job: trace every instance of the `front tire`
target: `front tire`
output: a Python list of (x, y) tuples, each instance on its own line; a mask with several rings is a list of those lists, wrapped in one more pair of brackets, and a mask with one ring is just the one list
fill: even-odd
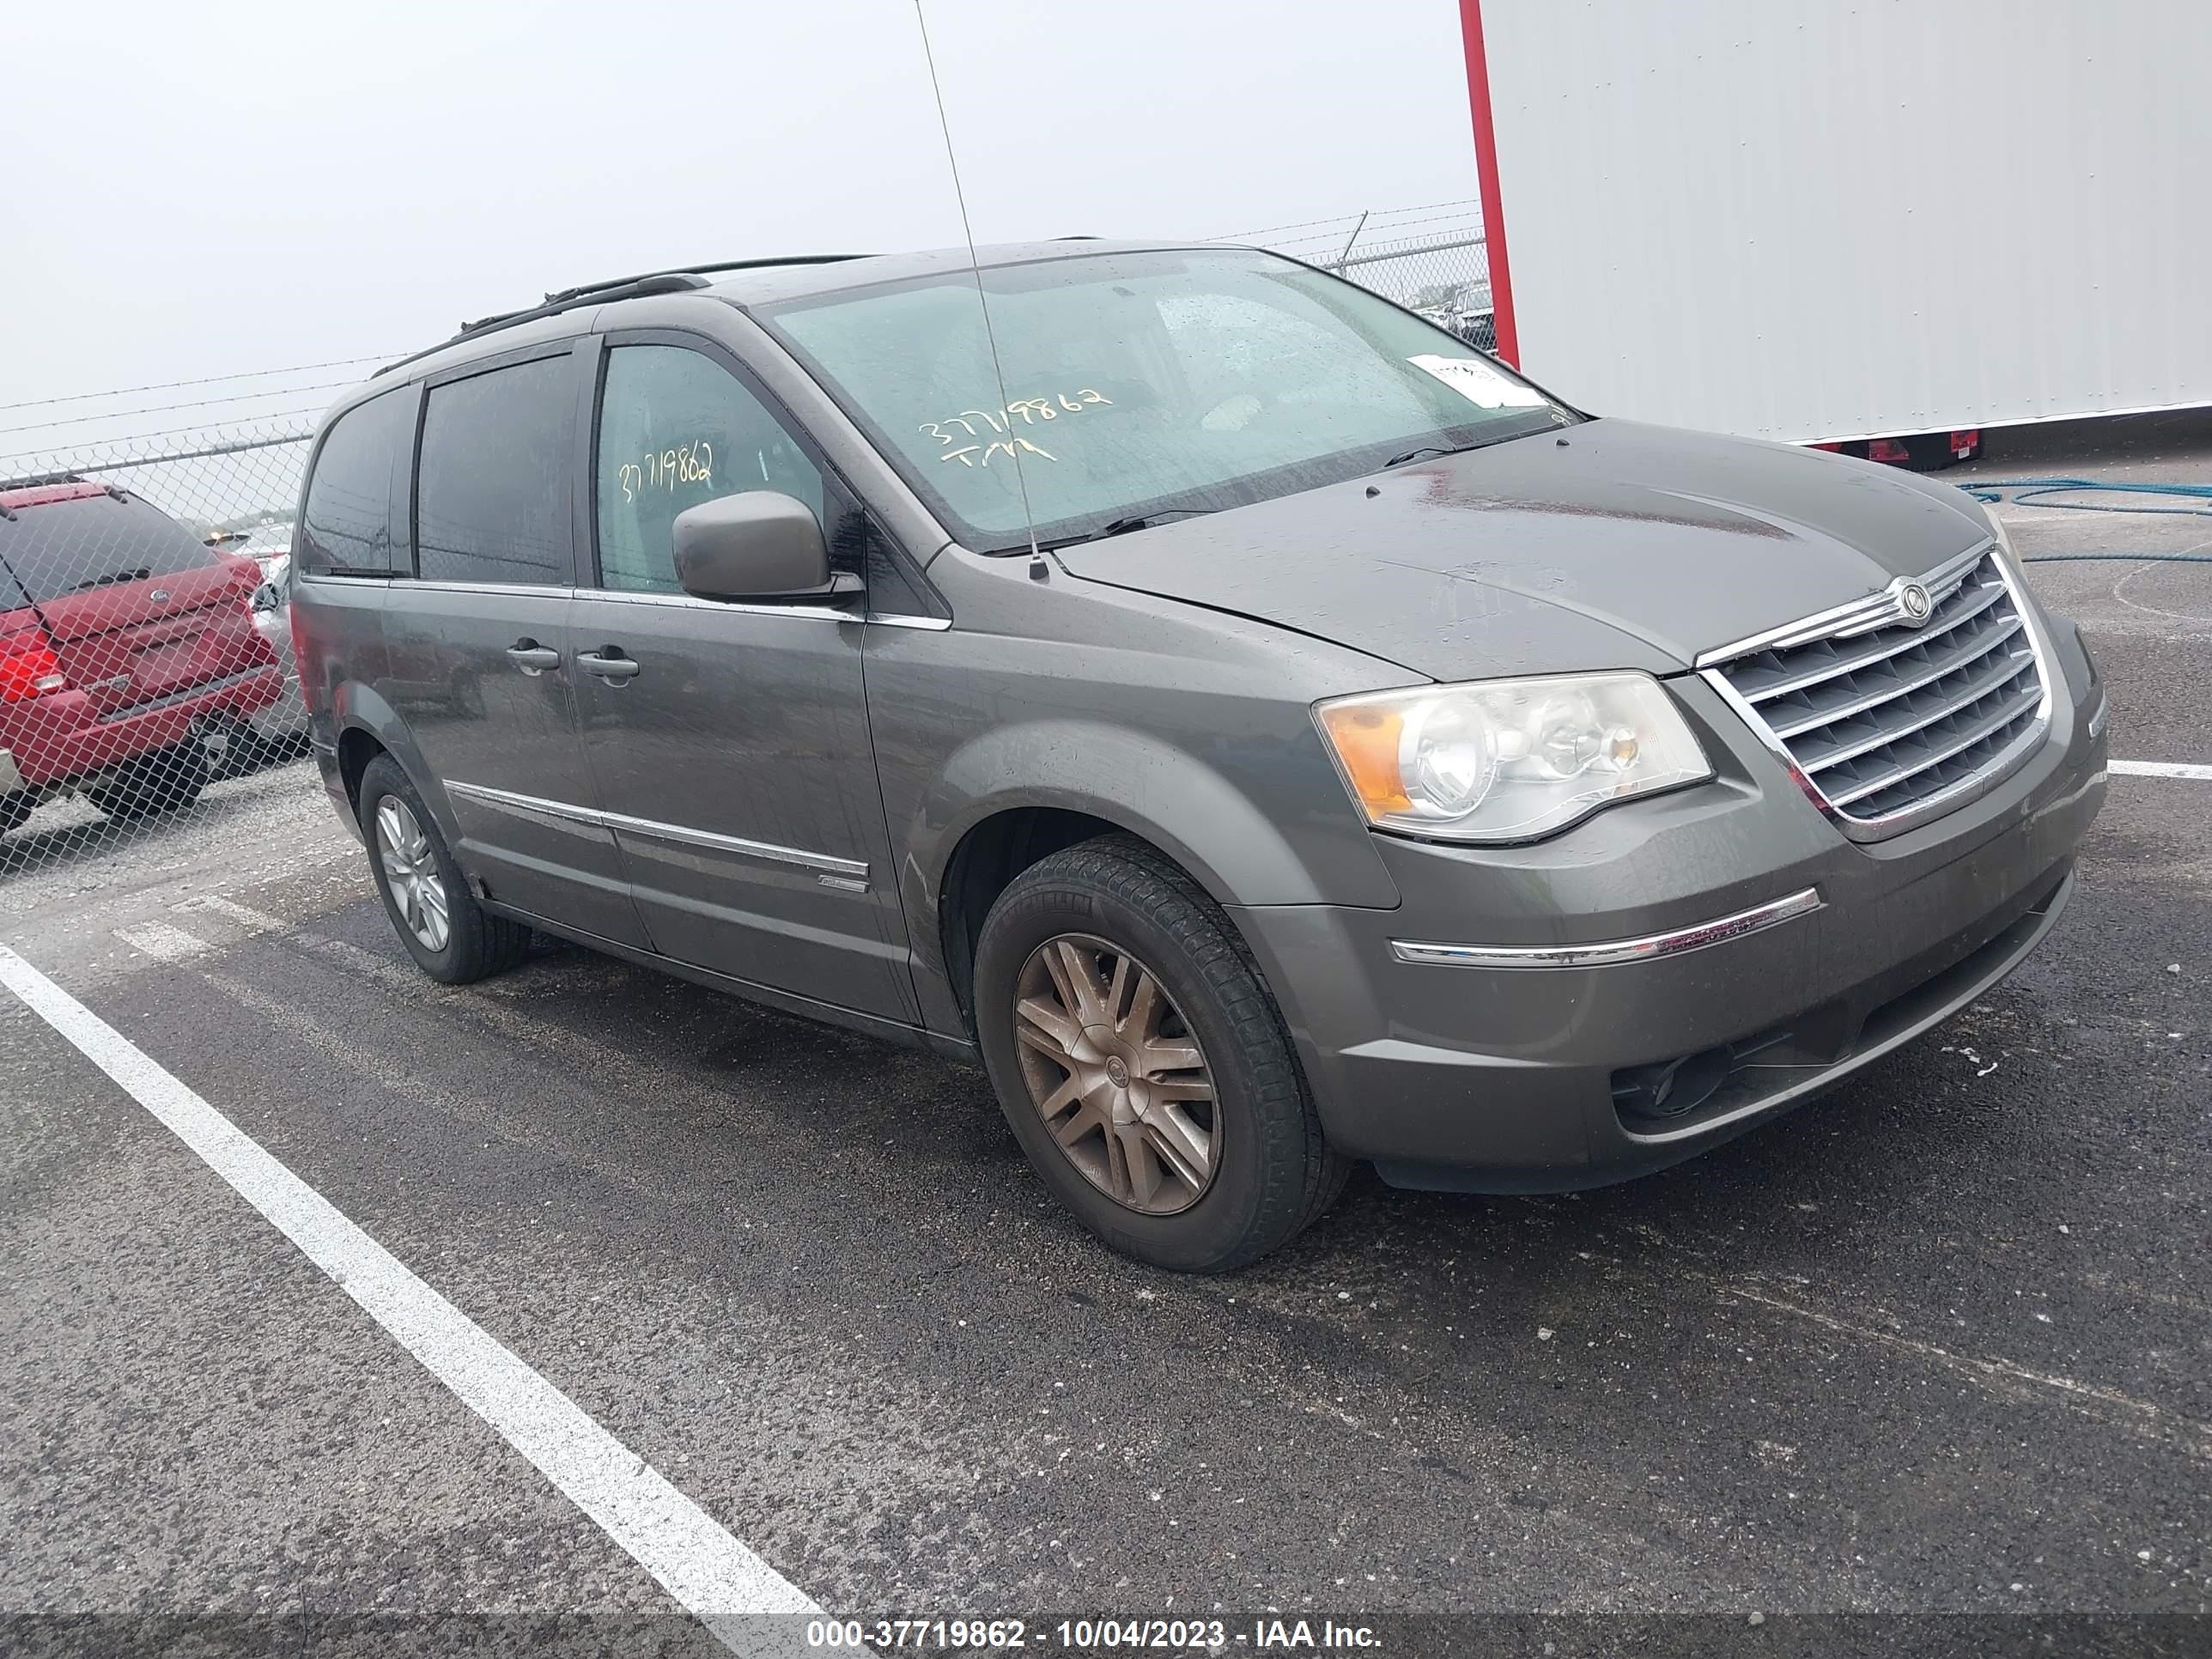
[(530, 936), (527, 927), (483, 908), (471, 891), (432, 816), (403, 770), (387, 756), (379, 756), (364, 769), (360, 787), (359, 810), (374, 878), (398, 938), (426, 975), (444, 984), (467, 984), (511, 969), (526, 955)]
[(1100, 1239), (1126, 1254), (1170, 1270), (1216, 1273), (1244, 1266), (1285, 1243), (1323, 1212), (1340, 1192), (1350, 1165), (1327, 1146), (1284, 1021), (1241, 939), (1217, 904), (1169, 859), (1134, 837), (1107, 836), (1055, 853), (1017, 877), (992, 907), (978, 940), (974, 984), (977, 1034), (987, 1070), (1013, 1131), (1048, 1186)]

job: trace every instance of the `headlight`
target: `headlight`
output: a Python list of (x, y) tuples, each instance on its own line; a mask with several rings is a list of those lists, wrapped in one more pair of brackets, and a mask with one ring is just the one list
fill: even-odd
[(1474, 842), (1520, 842), (1551, 833), (1617, 799), (1709, 778), (1713, 774), (1702, 750), (1668, 696), (1649, 675), (1626, 673), (1492, 681), (1380, 692), (1332, 700), (1316, 705), (1317, 720), (1352, 792), (1371, 824), (1443, 839)]

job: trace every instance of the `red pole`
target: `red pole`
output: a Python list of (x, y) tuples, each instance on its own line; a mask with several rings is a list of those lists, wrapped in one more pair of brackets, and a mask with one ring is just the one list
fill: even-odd
[(1509, 364), (1521, 366), (1492, 118), (1490, 82), (1482, 26), (1480, 0), (1459, 0), (1479, 177), (1479, 188), (1493, 307), (1497, 355)]

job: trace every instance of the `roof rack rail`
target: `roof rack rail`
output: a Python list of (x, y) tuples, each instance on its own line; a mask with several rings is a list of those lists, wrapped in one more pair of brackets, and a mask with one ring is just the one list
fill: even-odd
[(548, 306), (563, 305), (583, 297), (599, 295), (604, 289), (628, 286), (665, 276), (700, 276), (750, 269), (838, 263), (872, 256), (852, 253), (777, 256), (678, 266), (580, 285), (546, 295), (544, 302)]
[(460, 323), (458, 339), (542, 317), (552, 315), (586, 304), (672, 292), (688, 291), (709, 285), (707, 278), (693, 273), (668, 271), (610, 283), (587, 285), (547, 296), (540, 304)]
[(376, 372), (380, 376), (465, 339), (585, 306), (663, 294), (689, 291), (709, 286), (710, 274), (757, 268), (827, 264), (868, 257), (862, 254), (840, 253), (769, 257), (675, 267), (592, 283), (549, 293), (539, 305), (463, 322), (457, 335), (381, 367)]

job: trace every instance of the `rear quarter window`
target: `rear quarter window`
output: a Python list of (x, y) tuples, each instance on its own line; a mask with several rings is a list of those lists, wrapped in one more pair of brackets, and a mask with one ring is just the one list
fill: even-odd
[(0, 605), (42, 604), (100, 587), (210, 568), (217, 562), (215, 554), (175, 520), (142, 499), (102, 495), (17, 508), (12, 520), (0, 520), (0, 560), (9, 573), (9, 581), (0, 583)]
[(404, 457), (412, 442), (416, 393), (411, 386), (380, 394), (341, 416), (324, 438), (308, 485), (293, 551), (304, 570), (315, 573), (374, 575), (404, 574), (411, 563), (402, 518), (396, 526), (392, 509), (394, 477), (404, 477)]

